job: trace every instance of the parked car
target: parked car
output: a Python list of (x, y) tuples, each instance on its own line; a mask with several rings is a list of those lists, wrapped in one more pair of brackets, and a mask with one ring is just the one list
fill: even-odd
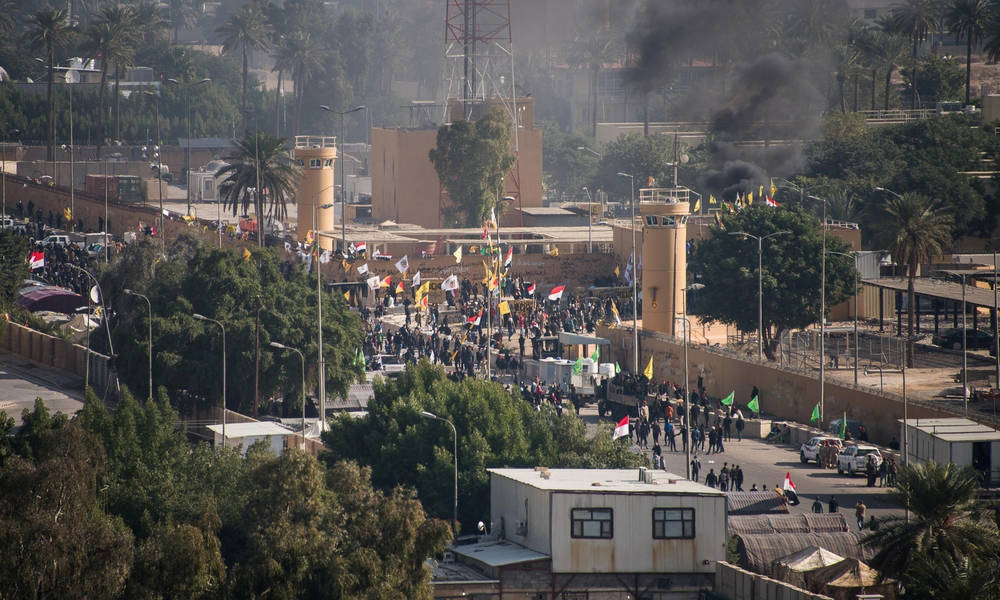
[(835, 442), (838, 447), (842, 444), (839, 438), (831, 436), (816, 436), (811, 438), (800, 446), (800, 461), (804, 464), (814, 460), (818, 465), (820, 461), (819, 451), (824, 442), (828, 441)]
[(50, 235), (42, 240), (42, 246), (67, 246), (71, 243), (69, 235), (60, 235)]
[[(932, 340), (935, 345), (944, 348), (949, 348), (955, 350), (962, 350), (963, 336), (962, 329), (950, 329), (942, 331), (937, 335), (933, 336)], [(977, 329), (967, 329), (966, 337), (969, 349), (973, 350), (982, 349), (989, 349), (993, 344), (993, 333)]]
[[(856, 420), (848, 419), (846, 430), (850, 439), (854, 439), (859, 441), (868, 442), (868, 437), (867, 428), (864, 423)], [(828, 426), (828, 433), (832, 434), (839, 437), (841, 429), (841, 423), (842, 419), (838, 418), (831, 421)]]
[(880, 465), (882, 461), (881, 453), (877, 447), (868, 445), (852, 445), (843, 449), (838, 456), (837, 469), (838, 473), (842, 475), (846, 473), (853, 476), (856, 473), (864, 473), (869, 457), (874, 455), (876, 466)]

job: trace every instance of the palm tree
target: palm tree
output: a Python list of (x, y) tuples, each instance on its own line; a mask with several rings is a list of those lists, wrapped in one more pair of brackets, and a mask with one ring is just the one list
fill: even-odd
[(917, 83), (917, 61), (919, 46), (928, 34), (939, 31), (938, 8), (933, 0), (907, 0), (906, 3), (894, 5), (891, 12), (893, 24), (897, 32), (909, 36), (912, 42), (912, 87), (911, 108), (916, 109), (918, 100)]
[(179, 38), (179, 31), (183, 29), (187, 30), (194, 26), (196, 22), (196, 13), (193, 0), (166, 0), (169, 8), (169, 22), (173, 31), (173, 43), (177, 45)]
[(18, 8), (16, 4), (10, 0), (0, 0), (0, 34), (9, 34), (14, 28), (16, 24)]
[(879, 528), (863, 539), (862, 544), (875, 548), (877, 552), (870, 562), (884, 577), (904, 578), (904, 585), (920, 561), (937, 558), (961, 561), (978, 557), (996, 547), (998, 542), (995, 530), (986, 526), (980, 518), (976, 496), (979, 481), (973, 468), (933, 462), (905, 465), (899, 470), (897, 487), (887, 495), (890, 503), (903, 506), (909, 513), (908, 519), (898, 516), (888, 517), (880, 522)]
[(126, 68), (134, 65), (134, 57), (136, 48), (143, 31), (143, 25), (138, 21), (135, 9), (132, 5), (119, 4), (114, 6), (102, 9), (98, 20), (104, 20), (111, 23), (115, 37), (112, 47), (114, 54), (103, 58), (109, 62), (114, 62), (115, 68), (114, 94), (115, 98), (115, 140), (121, 140), (120, 117), (120, 82)]
[[(951, 240), (950, 227), (953, 219), (946, 211), (925, 196), (908, 193), (901, 196), (891, 195), (885, 204), (880, 233), (894, 261), (900, 265), (905, 265), (907, 269), (908, 336), (911, 340), (914, 332), (915, 298), (914, 285), (919, 265), (929, 262), (942, 253), (943, 249)], [(908, 366), (913, 367), (913, 351), (907, 353)]]
[[(101, 159), (101, 150), (106, 139), (105, 126), (106, 115), (105, 102), (108, 67), (113, 64), (118, 65), (129, 62), (134, 51), (134, 30), (130, 24), (135, 22), (131, 15), (131, 7), (124, 5), (117, 7), (106, 7), (100, 11), (96, 20), (86, 31), (86, 49), (101, 57), (101, 81), (99, 90), (98, 115), (98, 131), (96, 145), (96, 158)], [(115, 92), (117, 96), (118, 87), (116, 82)]]
[(138, 27), (138, 35), (139, 43), (144, 46), (151, 46), (161, 39), (163, 33), (168, 24), (167, 19), (163, 17), (155, 2), (147, 0), (142, 0), (134, 6), (135, 13), (135, 17)]
[(282, 71), (291, 73), (294, 84), (293, 94), (295, 105), (293, 128), (294, 134), (298, 134), (299, 130), (303, 96), (308, 83), (323, 66), (326, 50), (310, 33), (299, 30), (285, 35), (275, 58), (275, 67)]
[(950, 31), (955, 34), (957, 40), (965, 39), (967, 48), (966, 65), (966, 89), (965, 104), (969, 106), (971, 95), (971, 59), (973, 46), (982, 40), (985, 30), (991, 19), (992, 13), (989, 0), (952, 0), (950, 6), (946, 9), (945, 22)]
[(891, 81), (893, 72), (906, 54), (906, 40), (888, 27), (888, 23), (883, 23), (881, 28), (873, 33), (871, 41), (874, 60), (873, 67), (873, 77), (876, 70), (880, 68), (885, 70), (883, 107), (884, 111), (889, 109), (892, 86)]
[(598, 113), (599, 75), (605, 64), (613, 60), (618, 53), (618, 48), (613, 38), (602, 32), (598, 32), (573, 41), (567, 62), (578, 68), (587, 68), (589, 72), (589, 95), (591, 130), (591, 136), (596, 138), (596, 128)]
[(242, 53), (242, 97), (241, 101), (242, 129), (245, 135), (247, 126), (247, 92), (248, 70), (248, 49), (262, 50), (268, 48), (268, 26), (264, 14), (252, 4), (248, 4), (232, 14), (227, 22), (215, 31), (223, 36), (223, 52), (230, 55), (238, 46)]
[(225, 159), (231, 163), (220, 170), (217, 175), (226, 177), (218, 187), (226, 208), (232, 207), (233, 215), (248, 214), (253, 197), (250, 188), (256, 188), (259, 174), (261, 192), (257, 194), (255, 211), (258, 219), (258, 227), (263, 226), (264, 200), (269, 202), (266, 212), (269, 217), (283, 219), (287, 216), (286, 204), (293, 195), (301, 175), (301, 168), (293, 159), (286, 139), (257, 132), (235, 141), (236, 151)]
[(52, 93), (56, 49), (68, 45), (72, 30), (66, 10), (48, 8), (42, 8), (28, 18), (28, 37), (30, 45), (35, 49), (44, 48), (46, 55), (46, 62), (48, 69), (48, 76), (46, 97), (48, 108), (46, 125), (47, 135), (47, 161), (54, 161), (55, 127), (55, 114), (54, 99)]

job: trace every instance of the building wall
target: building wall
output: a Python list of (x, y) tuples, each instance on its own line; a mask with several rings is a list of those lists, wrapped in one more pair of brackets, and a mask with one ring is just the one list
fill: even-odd
[[(505, 538), (540, 553), (549, 554), (551, 550), (550, 541), (550, 512), (549, 493), (494, 473), (490, 473), (491, 520), (493, 524), (493, 531), (499, 532), (502, 527)], [(523, 521), (526, 525), (525, 535), (518, 535), (517, 524)]]
[[(302, 176), (297, 187), (295, 201), (298, 206), (298, 220), (297, 233), (299, 241), (304, 241), (307, 233), (312, 230), (328, 231), (333, 229), (335, 224), (335, 208), (318, 209), (316, 218), (318, 222), (314, 223), (314, 207), (334, 202), (335, 193), (334, 184), (334, 177), (337, 155), (334, 138), (297, 136), (294, 152), (295, 159), (302, 167)], [(332, 249), (332, 240), (328, 237), (320, 237), (320, 245), (325, 249)]]
[(715, 586), (712, 591), (717, 597), (729, 600), (760, 600), (764, 599), (799, 600), (832, 600), (829, 596), (814, 594), (790, 584), (748, 571), (728, 563), (720, 561), (715, 566)]
[[(686, 225), (680, 221), (689, 213), (689, 205), (686, 201), (673, 204), (661, 203), (640, 205), (644, 226), (642, 253), (642, 307), (644, 328), (672, 335), (679, 330), (676, 318), (682, 314), (684, 297), (683, 289), (686, 285)], [(651, 216), (668, 216), (678, 219), (676, 226), (647, 226), (645, 219)]]
[[(625, 493), (553, 492), (551, 503), (552, 571), (558, 573), (714, 573), (714, 562), (726, 559), (726, 499), (722, 496), (673, 495), (654, 493)], [(652, 508), (695, 508), (695, 539), (660, 540), (652, 538)], [(571, 508), (609, 508), (613, 510), (613, 539), (575, 539), (571, 537)]]

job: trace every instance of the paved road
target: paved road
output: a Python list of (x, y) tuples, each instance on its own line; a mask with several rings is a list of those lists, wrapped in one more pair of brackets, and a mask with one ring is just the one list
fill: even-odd
[[(699, 456), (702, 464), (701, 482), (712, 467), (718, 474), (724, 463), (739, 464), (744, 472), (744, 490), (749, 490), (755, 482), (759, 488), (765, 486), (771, 489), (783, 482), (786, 472), (790, 474), (797, 487), (800, 505), (789, 508), (792, 513), (809, 513), (813, 499), (819, 497), (825, 508), (831, 495), (835, 496), (850, 525), (854, 530), (854, 506), (860, 498), (868, 508), (868, 514), (880, 518), (891, 514), (902, 515), (900, 507), (891, 504), (886, 496), (888, 488), (867, 488), (864, 476), (851, 477), (838, 475), (835, 469), (820, 469), (813, 463), (805, 465), (799, 461), (799, 446), (775, 445), (759, 440), (744, 439), (741, 443), (735, 440), (725, 443), (725, 453)], [(678, 435), (678, 447), (681, 451), (674, 453), (664, 450), (666, 469), (683, 477), (686, 472), (683, 446)], [(598, 421), (595, 407), (590, 406), (581, 410), (581, 416), (588, 424), (589, 428), (595, 428)]]
[(39, 366), (16, 355), (0, 351), (0, 409), (15, 419), (16, 425), (20, 427), (22, 411), (33, 408), (36, 398), (41, 398), (52, 413), (61, 412), (72, 415), (83, 408), (82, 381), (54, 370)]

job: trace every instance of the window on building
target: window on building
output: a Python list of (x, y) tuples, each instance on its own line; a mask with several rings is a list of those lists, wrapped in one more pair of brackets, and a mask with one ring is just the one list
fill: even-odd
[(322, 164), (322, 160), (320, 159), (310, 159), (309, 162), (309, 168), (320, 168)]
[(654, 508), (653, 513), (653, 539), (689, 539), (695, 537), (695, 512), (693, 508)]
[(304, 166), (304, 161), (300, 159), (296, 159), (295, 162), (300, 166)]
[(333, 164), (333, 159), (326, 159), (324, 163), (324, 166), (327, 167), (331, 167)]
[(577, 508), (571, 510), (571, 538), (596, 538), (611, 539), (613, 535), (613, 511), (609, 508)]
[(653, 227), (658, 226), (658, 220), (657, 216), (647, 215), (645, 218), (646, 225)]

